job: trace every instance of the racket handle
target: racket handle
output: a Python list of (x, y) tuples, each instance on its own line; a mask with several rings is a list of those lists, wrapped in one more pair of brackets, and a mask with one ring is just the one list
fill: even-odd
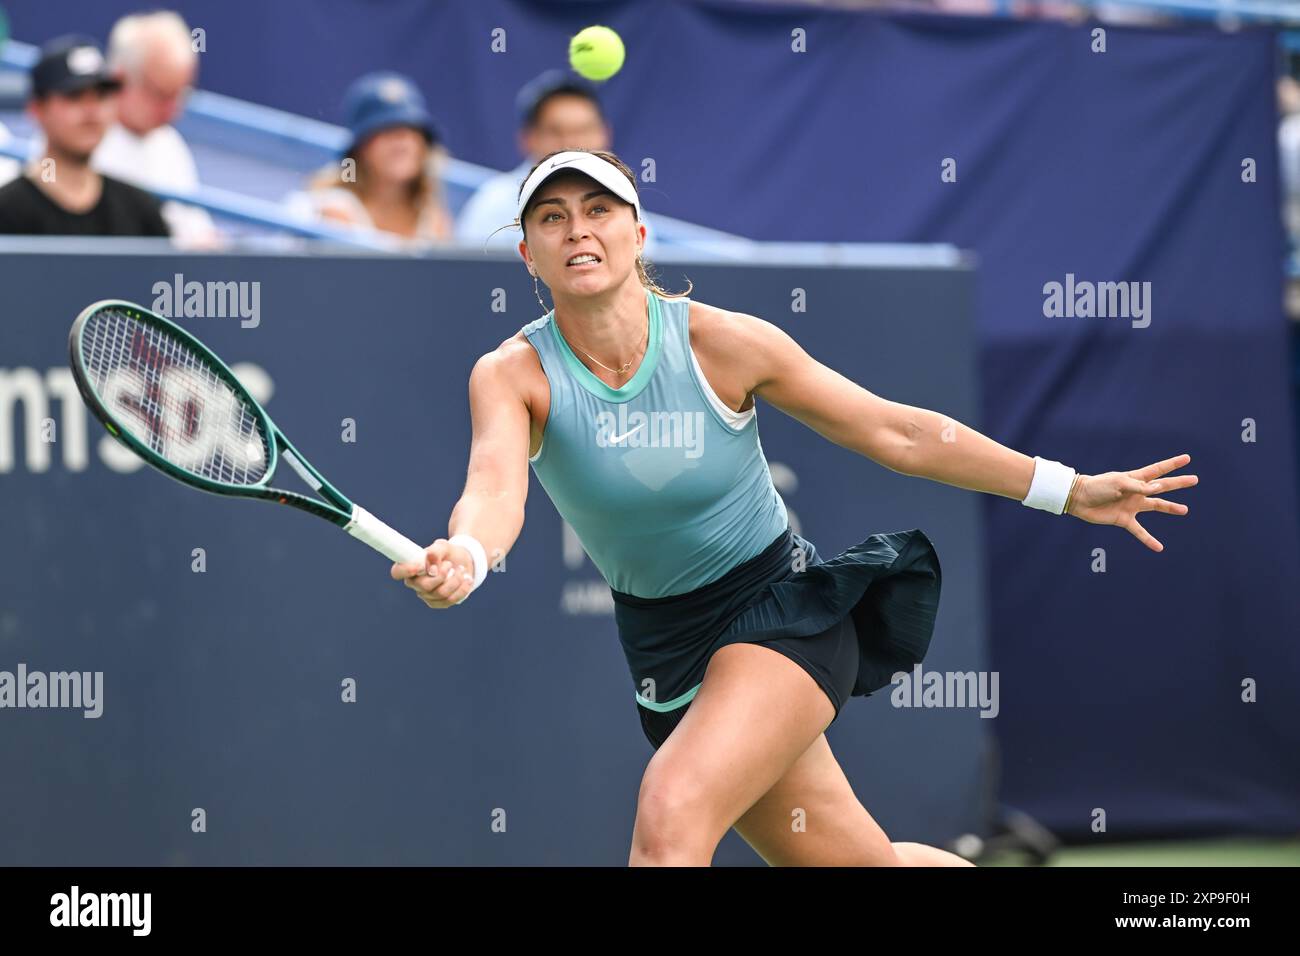
[(397, 563), (425, 562), (425, 549), (392, 528), (361, 507), (354, 504), (351, 519), (343, 529), (351, 535)]

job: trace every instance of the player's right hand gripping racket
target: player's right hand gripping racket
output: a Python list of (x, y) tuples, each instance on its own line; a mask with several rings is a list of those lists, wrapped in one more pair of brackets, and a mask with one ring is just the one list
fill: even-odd
[[(76, 319), (70, 333), (70, 366), (80, 392), (92, 412), (115, 437), (153, 467), (186, 485), (219, 495), (263, 499), (287, 504), (330, 521), (395, 562), (424, 562), (425, 550), (343, 496), (297, 451), (227, 366), (186, 330), (134, 303), (109, 299), (90, 305)], [(268, 484), (282, 459), (324, 500), (274, 488)]]

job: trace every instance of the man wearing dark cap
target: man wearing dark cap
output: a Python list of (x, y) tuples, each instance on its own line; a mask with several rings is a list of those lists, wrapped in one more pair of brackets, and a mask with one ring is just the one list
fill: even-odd
[(46, 45), (32, 71), (28, 112), (45, 133), (46, 151), (22, 175), (0, 189), (0, 234), (22, 234), (134, 236), (168, 236), (158, 200), (145, 192), (92, 170), (90, 158), (114, 118), (114, 97), (119, 84), (107, 69), (101, 48), (89, 37), (62, 37)]
[[(516, 215), (519, 190), (530, 169), (542, 157), (561, 149), (607, 150), (611, 147), (611, 130), (604, 116), (595, 85), (570, 71), (553, 69), (543, 73), (521, 88), (516, 98), (517, 142), (526, 159), (516, 168), (486, 180), (462, 208), (457, 219), (456, 236), (459, 241), (481, 247), (486, 243), (491, 246), (514, 249), (522, 236), (518, 229), (498, 229), (511, 223)], [(648, 236), (646, 249), (652, 243)]]

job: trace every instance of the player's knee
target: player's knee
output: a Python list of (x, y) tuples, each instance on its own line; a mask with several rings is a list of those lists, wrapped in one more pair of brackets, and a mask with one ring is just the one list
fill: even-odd
[(886, 847), (882, 847), (880, 861), (874, 865), (900, 867), (908, 867), (921, 865), (908, 849), (911, 844), (896, 842), (890, 842)]
[(668, 857), (680, 853), (696, 853), (703, 847), (718, 841), (716, 814), (710, 803), (707, 785), (694, 774), (665, 765), (655, 766), (653, 760), (642, 781), (638, 796), (635, 835), (638, 852), (651, 857)]

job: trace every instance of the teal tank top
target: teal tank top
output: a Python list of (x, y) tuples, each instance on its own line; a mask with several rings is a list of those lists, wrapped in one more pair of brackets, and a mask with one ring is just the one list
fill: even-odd
[(647, 289), (649, 330), (647, 350), (634, 376), (620, 388), (612, 388), (583, 365), (563, 337), (551, 311), (521, 329), (538, 353), (550, 387), (550, 406), (540, 449), (529, 461), (539, 481), (611, 589), (645, 599), (683, 594), (717, 580), (731, 569), (763, 552), (789, 525), (785, 504), (774, 487), (759, 439), (755, 408), (738, 413), (720, 401), (703, 375), (690, 346), (687, 298), (665, 299)]

